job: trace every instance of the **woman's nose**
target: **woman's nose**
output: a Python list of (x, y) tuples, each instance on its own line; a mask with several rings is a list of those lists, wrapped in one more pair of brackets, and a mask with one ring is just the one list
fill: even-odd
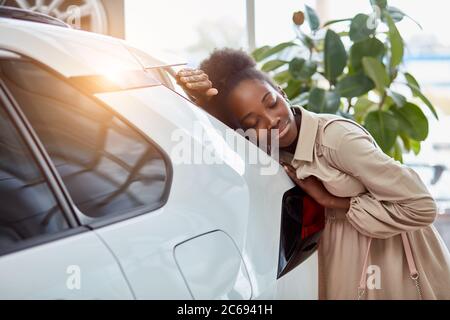
[(277, 129), (279, 125), (280, 121), (280, 118), (278, 117), (274, 117), (270, 118), (269, 116), (269, 130), (273, 129)]

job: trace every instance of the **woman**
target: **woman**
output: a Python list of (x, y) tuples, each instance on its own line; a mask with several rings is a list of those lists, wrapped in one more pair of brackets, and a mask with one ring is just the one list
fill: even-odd
[(316, 114), (299, 107), (296, 115), (282, 90), (273, 84), (267, 75), (257, 70), (254, 62), (245, 52), (229, 49), (217, 50), (202, 63), (199, 70), (185, 69), (178, 73), (177, 80), (198, 105), (234, 129), (278, 130), (279, 147), (290, 155), (289, 164), (284, 164), (286, 171), (294, 182), (326, 209), (326, 224), (319, 247), (319, 295), (321, 299), (450, 299), (450, 256), (443, 242), (432, 225), (436, 215), (436, 204), (418, 175), (414, 171), (385, 155), (376, 145), (369, 133), (356, 123), (332, 115)]

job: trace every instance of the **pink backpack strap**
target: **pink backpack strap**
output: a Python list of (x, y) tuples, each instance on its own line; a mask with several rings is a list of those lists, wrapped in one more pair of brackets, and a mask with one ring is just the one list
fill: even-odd
[(367, 281), (366, 275), (368, 267), (370, 249), (371, 247), (372, 238), (369, 238), (364, 260), (363, 265), (363, 267), (360, 279), (358, 290), (358, 300), (361, 300), (366, 291)]
[[(419, 273), (416, 266), (409, 239), (407, 233), (401, 233), (402, 242), (409, 270), (411, 279), (414, 281), (418, 295), (419, 299), (423, 299), (421, 290), (419, 282)], [(367, 273), (369, 256), (372, 240), (370, 237), (369, 240), (363, 264), (363, 267), (360, 279), (357, 296), (358, 300), (361, 300), (364, 295), (366, 291), (367, 283), (367, 276), (366, 278)]]

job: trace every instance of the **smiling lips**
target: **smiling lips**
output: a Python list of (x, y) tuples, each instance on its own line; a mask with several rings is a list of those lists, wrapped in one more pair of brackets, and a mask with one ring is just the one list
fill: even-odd
[(286, 135), (290, 128), (290, 124), (289, 120), (287, 120), (284, 125), (280, 126), (279, 131), (278, 129), (278, 134), (277, 136), (280, 141), (285, 135)]

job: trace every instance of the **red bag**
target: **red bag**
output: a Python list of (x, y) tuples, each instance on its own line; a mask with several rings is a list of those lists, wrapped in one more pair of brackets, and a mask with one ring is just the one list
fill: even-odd
[(301, 238), (304, 239), (324, 229), (325, 225), (325, 209), (321, 206), (314, 200), (309, 196), (305, 195), (303, 199), (303, 216), (302, 231)]

